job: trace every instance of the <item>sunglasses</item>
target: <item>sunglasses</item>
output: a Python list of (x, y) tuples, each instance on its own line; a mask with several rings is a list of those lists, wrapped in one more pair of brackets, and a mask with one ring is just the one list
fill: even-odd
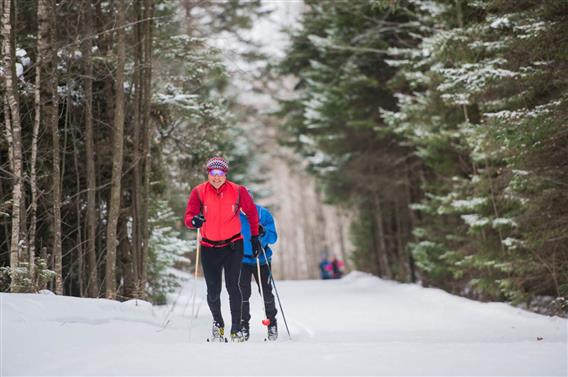
[(211, 176), (225, 176), (225, 172), (223, 170), (217, 169), (211, 169), (213, 170), (209, 170), (208, 174)]

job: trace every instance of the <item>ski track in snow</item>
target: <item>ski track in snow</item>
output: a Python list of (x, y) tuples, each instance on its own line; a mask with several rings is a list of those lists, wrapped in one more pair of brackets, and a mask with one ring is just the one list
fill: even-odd
[[(0, 375), (40, 375), (44, 376), (91, 375), (493, 375), (544, 375), (567, 376), (567, 319), (543, 316), (517, 309), (501, 303), (481, 303), (454, 296), (440, 290), (386, 281), (355, 271), (339, 281), (282, 281), (277, 284), (293, 341), (289, 340), (282, 316), (278, 315), (279, 337), (278, 342), (265, 342), (266, 328), (259, 323), (263, 317), (259, 296), (254, 291), (251, 300), (251, 340), (246, 343), (211, 344), (205, 341), (210, 334), (211, 318), (205, 299), (205, 288), (202, 280), (198, 281), (196, 300), (197, 318), (191, 319), (192, 280), (187, 281), (182, 290), (169, 296), (175, 306), (154, 307), (143, 301), (120, 303), (102, 299), (84, 299), (50, 295), (0, 294), (1, 336)], [(225, 322), (229, 325), (228, 298), (224, 291), (222, 297)]]

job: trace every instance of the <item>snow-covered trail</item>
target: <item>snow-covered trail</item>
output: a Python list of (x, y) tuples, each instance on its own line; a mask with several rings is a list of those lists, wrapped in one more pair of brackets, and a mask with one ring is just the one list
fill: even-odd
[(253, 292), (251, 338), (248, 343), (211, 344), (204, 341), (210, 330), (210, 313), (203, 300), (204, 288), (200, 280), (198, 287), (199, 316), (192, 324), (191, 341), (189, 337), (192, 285), (190, 280), (183, 290), (165, 328), (160, 328), (169, 308), (156, 308), (142, 302), (118, 303), (100, 299), (83, 299), (45, 295), (0, 294), (1, 314), (1, 375), (342, 375), (567, 375), (567, 320), (546, 317), (519, 310), (503, 304), (484, 304), (449, 295), (443, 291), (384, 281), (361, 273), (352, 273), (342, 280), (328, 281), (297, 281), (277, 282), (293, 341), (289, 340), (280, 316), (280, 339), (276, 342), (265, 343), (259, 296)]

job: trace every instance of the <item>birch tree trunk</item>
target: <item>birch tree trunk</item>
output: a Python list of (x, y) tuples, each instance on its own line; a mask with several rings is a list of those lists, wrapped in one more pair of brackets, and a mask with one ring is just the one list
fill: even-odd
[(35, 105), (34, 124), (32, 138), (32, 147), (30, 167), (31, 209), (31, 215), (29, 233), (29, 257), (30, 275), (35, 278), (35, 243), (37, 224), (37, 195), (38, 191), (37, 182), (37, 162), (38, 138), (41, 121), (41, 87), (42, 73), (41, 46), (43, 35), (41, 22), (46, 20), (46, 10), (44, 2), (39, 0), (37, 10), (38, 29), (37, 38), (37, 58), (35, 72), (35, 90), (34, 97)]
[(16, 85), (17, 79), (15, 67), (14, 40), (14, 36), (12, 32), (11, 0), (3, 0), (2, 28), (4, 64), (5, 70), (5, 90), (10, 114), (5, 114), (7, 131), (10, 132), (12, 140), (12, 167), (13, 179), (12, 202), (12, 219), (10, 252), (11, 284), (10, 288), (12, 292), (21, 292), (24, 288), (21, 283), (19, 267), (20, 263), (21, 241), (21, 212), (23, 204), (22, 176), (23, 178), (22, 163), (21, 126), (19, 108), (19, 104)]
[[(9, 171), (13, 172), (14, 168), (13, 155), (13, 145), (11, 132), (10, 109), (8, 103), (8, 99), (6, 93), (2, 97), (2, 104), (4, 116), (4, 124), (2, 124), (3, 128), (2, 132), (8, 146), (8, 155)], [(4, 221), (4, 227), (5, 241), (2, 242), (2, 246), (7, 242), (7, 249), (10, 253), (11, 237), (10, 238), (11, 231), (11, 226), (9, 221)], [(0, 3), (1, 12), (0, 17), (3, 17), (3, 13), (4, 5), (2, 0)], [(3, 198), (5, 195), (2, 185), (0, 185), (0, 194)], [(0, 29), (0, 34), (2, 31)], [(2, 47), (0, 45), (0, 50)]]
[(2, 99), (3, 109), (5, 116), (5, 121), (4, 134), (8, 147), (8, 153), (9, 165), (10, 171), (14, 172), (13, 148), (12, 129), (10, 115), (10, 107), (8, 101), (8, 97), (5, 92)]
[(121, 200), (120, 196), (121, 192), (121, 182), (123, 159), (123, 144), (124, 122), (125, 117), (124, 108), (124, 87), (125, 43), (125, 7), (124, 0), (118, 1), (118, 29), (117, 52), (117, 67), (115, 81), (115, 102), (113, 144), (113, 161), (112, 168), (111, 189), (107, 229), (107, 252), (105, 280), (106, 284), (106, 297), (110, 299), (116, 299), (116, 252), (118, 244), (117, 233), (118, 218), (120, 210)]

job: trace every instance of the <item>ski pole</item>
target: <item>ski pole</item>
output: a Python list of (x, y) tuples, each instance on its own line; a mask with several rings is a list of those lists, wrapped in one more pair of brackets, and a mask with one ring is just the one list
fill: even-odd
[[(260, 266), (259, 258), (257, 256), (256, 260), (257, 264), (258, 280), (258, 284), (260, 289), (261, 299), (262, 300), (265, 311), (265, 316), (266, 314), (266, 305), (264, 299), (262, 284), (262, 280)], [(266, 318), (262, 320), (262, 324), (266, 326), (270, 325), (270, 321)]]
[(163, 330), (169, 322), (169, 318), (171, 314), (175, 308), (179, 299), (184, 288), (183, 284), (178, 291), (176, 298), (170, 306), (169, 310), (167, 311), (161, 326)]
[(195, 311), (196, 290), (196, 286), (198, 271), (199, 262), (200, 248), (200, 230), (198, 227), (197, 232), (196, 243), (197, 241), (196, 250), (195, 272), (194, 274), (194, 288), (192, 296), (192, 309), (191, 314), (193, 318)]
[(190, 321), (189, 339), (191, 340), (192, 327), (194, 315), (195, 307), (197, 278), (199, 261), (200, 249), (200, 228), (197, 228), (197, 232), (196, 241), (197, 242), (196, 249), (195, 269), (194, 278), (192, 296), (192, 307)]
[(288, 335), (289, 335), (289, 339), (292, 340), (290, 332), (287, 323), (286, 319), (279, 296), (273, 275), (271, 270), (270, 263), (269, 263), (265, 252), (264, 247), (261, 247), (264, 257), (267, 263), (267, 266), (269, 271), (270, 279), (274, 287), (274, 288), (279, 305)]

